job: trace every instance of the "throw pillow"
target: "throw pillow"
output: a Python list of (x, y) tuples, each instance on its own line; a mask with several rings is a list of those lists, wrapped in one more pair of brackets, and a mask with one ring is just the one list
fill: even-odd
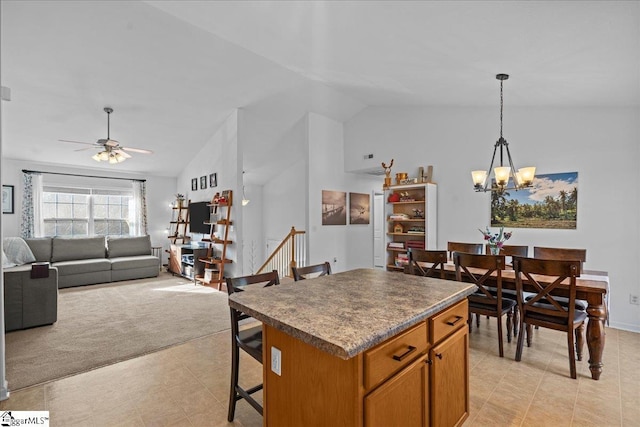
[(17, 265), (21, 265), (34, 262), (36, 259), (28, 245), (22, 238), (16, 237), (7, 237), (3, 239), (3, 250), (10, 262)]

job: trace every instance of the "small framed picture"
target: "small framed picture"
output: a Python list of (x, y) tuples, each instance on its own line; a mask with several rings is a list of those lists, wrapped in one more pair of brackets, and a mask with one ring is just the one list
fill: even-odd
[(191, 181), (191, 190), (193, 191), (197, 191), (198, 189), (198, 183), (197, 178), (193, 178)]
[(14, 214), (14, 185), (2, 185), (2, 214)]
[(200, 176), (200, 189), (206, 189), (207, 187), (207, 178), (206, 176), (202, 176), (201, 178)]
[(217, 173), (213, 173), (209, 175), (209, 187), (212, 188), (217, 187)]

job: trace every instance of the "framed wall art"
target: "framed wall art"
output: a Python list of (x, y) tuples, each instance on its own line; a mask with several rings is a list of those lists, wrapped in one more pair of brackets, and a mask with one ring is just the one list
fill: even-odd
[(346, 225), (346, 192), (322, 190), (322, 225)]
[(370, 224), (370, 195), (361, 193), (349, 193), (349, 224)]
[(193, 191), (197, 191), (198, 189), (198, 182), (197, 178), (192, 178), (191, 183), (191, 190)]
[(577, 229), (578, 193), (578, 172), (568, 172), (539, 175), (535, 177), (531, 188), (527, 188), (516, 191), (509, 190), (502, 193), (492, 192), (491, 197), (491, 223), (492, 227), (560, 229)]
[(205, 176), (201, 176), (200, 179), (200, 189), (202, 190), (207, 188), (207, 177)]
[(2, 214), (14, 214), (14, 185), (2, 185)]
[(209, 175), (209, 187), (212, 188), (217, 187), (217, 173), (213, 173)]

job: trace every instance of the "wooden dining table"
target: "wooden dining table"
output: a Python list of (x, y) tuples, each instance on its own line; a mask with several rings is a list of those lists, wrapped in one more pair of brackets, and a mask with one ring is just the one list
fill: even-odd
[[(604, 323), (607, 317), (607, 308), (605, 296), (609, 291), (609, 280), (608, 273), (603, 271), (584, 270), (576, 280), (576, 298), (587, 301), (587, 307), (588, 321), (586, 329), (586, 337), (589, 354), (589, 368), (591, 372), (592, 379), (597, 380), (599, 379), (603, 369), (602, 357), (605, 343), (605, 330)], [(502, 283), (503, 289), (516, 290), (515, 273), (508, 264), (507, 269), (502, 271)], [(444, 264), (445, 275), (447, 279), (455, 280), (455, 265), (451, 262)], [(568, 280), (566, 285), (561, 284), (553, 293), (558, 295), (568, 297), (569, 291)], [(524, 281), (524, 291), (534, 291), (533, 287)], [(468, 269), (473, 272), (472, 268)]]

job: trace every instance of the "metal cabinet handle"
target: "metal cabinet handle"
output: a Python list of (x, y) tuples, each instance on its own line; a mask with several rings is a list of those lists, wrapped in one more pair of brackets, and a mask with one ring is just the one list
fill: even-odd
[(408, 346), (408, 349), (403, 354), (399, 355), (393, 355), (393, 359), (397, 361), (401, 361), (406, 358), (406, 357), (417, 349), (416, 347), (412, 346)]
[(441, 353), (437, 353), (434, 355), (440, 359), (442, 359), (443, 355)]
[(454, 321), (447, 321), (446, 324), (451, 326), (455, 326), (459, 321), (463, 319), (463, 317), (461, 316), (457, 316), (456, 314)]

